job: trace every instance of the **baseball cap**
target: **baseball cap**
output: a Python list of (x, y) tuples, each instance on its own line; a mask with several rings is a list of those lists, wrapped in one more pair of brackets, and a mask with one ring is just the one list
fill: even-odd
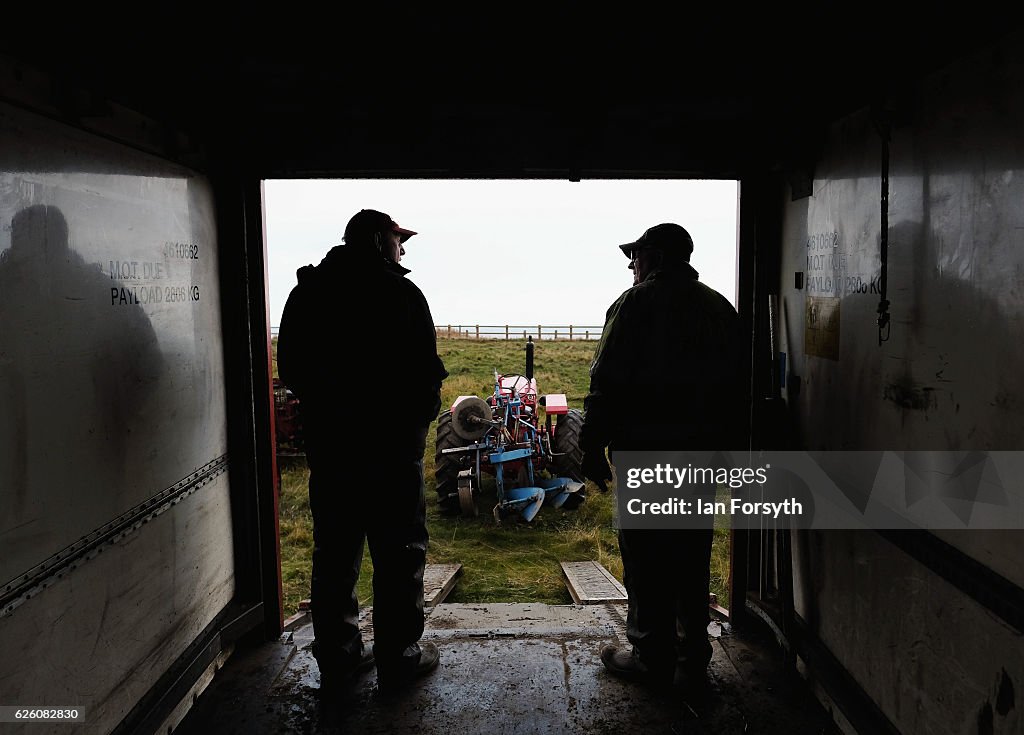
[(631, 259), (633, 250), (651, 247), (659, 249), (664, 252), (677, 254), (687, 259), (692, 254), (693, 248), (692, 238), (682, 226), (674, 223), (662, 223), (647, 229), (636, 241), (619, 245), (626, 257)]
[(418, 233), (409, 229), (399, 226), (390, 215), (377, 210), (367, 209), (362, 209), (351, 218), (345, 230), (344, 239), (346, 243), (356, 243), (371, 237), (375, 234), (389, 229), (399, 234), (402, 243)]
[(393, 220), (391, 222), (391, 230), (400, 234), (401, 242), (405, 242), (409, 238), (414, 235), (418, 234), (417, 232), (401, 227)]

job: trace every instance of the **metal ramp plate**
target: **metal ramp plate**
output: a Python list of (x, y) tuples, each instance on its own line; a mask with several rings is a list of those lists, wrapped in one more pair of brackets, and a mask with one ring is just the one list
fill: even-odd
[(462, 564), (426, 564), (424, 571), (424, 605), (428, 607), (440, 604), (448, 595), (454, 587), (458, 577), (462, 572)]
[(568, 562), (560, 562), (568, 590), (574, 601), (578, 604), (596, 604), (614, 602), (627, 602), (626, 590), (618, 580), (602, 565), (596, 561)]

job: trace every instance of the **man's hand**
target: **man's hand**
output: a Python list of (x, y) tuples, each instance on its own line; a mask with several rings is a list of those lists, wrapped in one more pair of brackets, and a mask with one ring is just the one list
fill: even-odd
[(595, 449), (584, 450), (581, 468), (585, 477), (595, 483), (601, 492), (606, 492), (608, 491), (607, 483), (612, 480), (612, 472), (605, 453), (604, 448), (593, 448)]

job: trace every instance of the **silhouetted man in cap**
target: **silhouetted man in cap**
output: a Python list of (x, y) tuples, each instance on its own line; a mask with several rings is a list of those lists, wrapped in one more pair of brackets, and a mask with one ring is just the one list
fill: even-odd
[[(440, 386), (447, 373), (437, 353), (433, 321), (426, 300), (400, 263), (404, 242), (417, 233), (400, 227), (388, 214), (365, 208), (352, 217), (345, 230), (344, 243), (331, 249), (319, 265), (299, 268), (298, 281), (284, 307), (278, 342), (278, 366), (281, 379), (298, 397), (310, 471), (309, 492), (314, 534), (311, 604), (315, 638), (313, 646), (324, 690), (346, 683), (354, 673), (376, 663), (380, 690), (397, 690), (438, 665), (437, 646), (419, 641), (423, 631), (423, 575), (428, 537), (425, 521), (423, 462), (427, 428), (440, 409)], [(365, 540), (373, 561), (373, 652), (366, 652), (359, 630), (356, 588)]]
[[(584, 475), (603, 488), (613, 476), (604, 451), (608, 447), (614, 463), (615, 451), (733, 450), (743, 434), (739, 383), (741, 344), (737, 312), (725, 297), (698, 281), (698, 274), (688, 262), (694, 247), (689, 233), (678, 224), (666, 223), (649, 228), (637, 241), (620, 245), (634, 273), (634, 284), (610, 306), (590, 374), (590, 390), (584, 402), (585, 418), (581, 437)], [(660, 686), (671, 685), (677, 674), (693, 685), (703, 681), (713, 651), (708, 640), (709, 565), (713, 534), (710, 517), (706, 528), (619, 529), (619, 537), (628, 601), (627, 636), (632, 645), (631, 651), (610, 644), (601, 651), (602, 661), (611, 674)]]

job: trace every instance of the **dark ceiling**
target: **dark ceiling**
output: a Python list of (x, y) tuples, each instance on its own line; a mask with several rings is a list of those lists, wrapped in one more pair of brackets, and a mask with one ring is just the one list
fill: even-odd
[[(47, 27), (45, 34), (6, 34), (0, 52), (177, 128), (260, 177), (347, 176), (610, 178), (657, 176), (733, 177), (793, 164), (811, 152), (830, 121), (874, 103), (897, 107), (919, 78), (962, 56), (980, 52), (1012, 28), (1004, 18), (898, 19), (864, 9), (822, 12), (713, 10), (660, 12), (557, 9), (496, 8), (492, 18), (377, 7), (373, 15), (278, 8), (256, 12), (242, 6), (219, 7), (216, 21), (202, 5), (179, 5), (140, 19), (138, 5), (102, 18), (79, 11), (55, 27), (28, 20), (21, 28)], [(119, 22), (138, 19), (135, 29)]]

